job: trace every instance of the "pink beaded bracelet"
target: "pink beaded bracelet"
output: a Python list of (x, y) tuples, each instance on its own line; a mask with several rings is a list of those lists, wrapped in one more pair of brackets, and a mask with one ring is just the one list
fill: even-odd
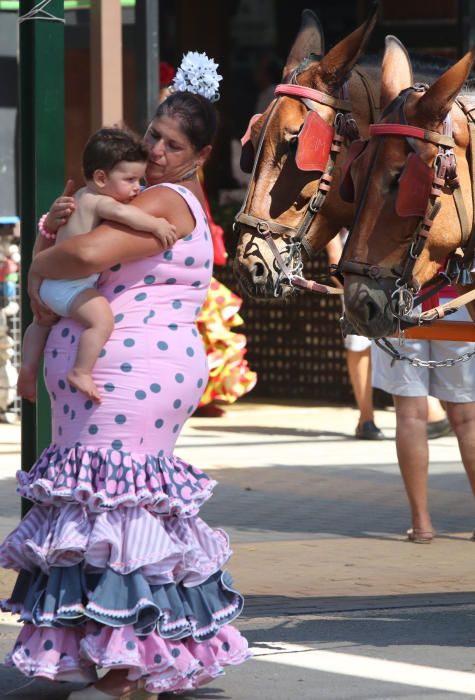
[(46, 229), (44, 224), (48, 214), (46, 213), (41, 216), (38, 222), (38, 229), (40, 233), (44, 238), (52, 240), (55, 240), (57, 236), (56, 232), (52, 232), (47, 229)]

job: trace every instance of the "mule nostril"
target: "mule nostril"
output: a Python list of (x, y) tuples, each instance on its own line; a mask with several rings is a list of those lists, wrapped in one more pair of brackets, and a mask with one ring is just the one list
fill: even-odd
[(264, 264), (260, 262), (255, 262), (251, 269), (251, 273), (252, 277), (254, 283), (257, 283), (261, 281), (265, 278), (265, 268)]
[(379, 309), (377, 305), (372, 300), (368, 300), (367, 305), (366, 303), (367, 311), (367, 320), (371, 322), (373, 320), (377, 317), (379, 313)]

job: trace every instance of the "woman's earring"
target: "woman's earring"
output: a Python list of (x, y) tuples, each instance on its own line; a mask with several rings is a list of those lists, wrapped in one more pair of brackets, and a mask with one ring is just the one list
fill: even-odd
[(195, 175), (198, 169), (198, 164), (195, 164), (191, 169), (184, 174), (180, 180), (181, 181), (192, 179)]

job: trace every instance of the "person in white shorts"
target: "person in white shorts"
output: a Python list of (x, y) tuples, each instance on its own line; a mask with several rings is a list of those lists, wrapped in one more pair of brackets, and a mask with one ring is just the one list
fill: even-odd
[[(427, 427), (427, 397), (431, 395), (444, 402), (449, 420), (458, 441), (461, 457), (472, 491), (475, 496), (475, 359), (459, 363), (451, 367), (429, 368), (412, 366), (408, 361), (396, 361), (391, 367), (391, 357), (373, 343), (372, 359), (373, 367), (373, 386), (392, 394), (396, 411), (396, 445), (399, 464), (409, 502), (413, 526), (407, 531), (408, 540), (418, 543), (428, 543), (432, 541), (434, 534), (428, 506), (427, 486), (429, 461)], [(475, 350), (475, 343), (455, 341), (420, 340), (407, 340), (402, 348), (398, 348), (401, 354), (426, 360), (441, 360), (458, 357), (463, 354)], [(466, 308), (462, 307), (447, 319), (465, 321), (471, 320)], [(440, 303), (448, 300), (441, 296)], [(395, 347), (398, 341), (394, 340)]]

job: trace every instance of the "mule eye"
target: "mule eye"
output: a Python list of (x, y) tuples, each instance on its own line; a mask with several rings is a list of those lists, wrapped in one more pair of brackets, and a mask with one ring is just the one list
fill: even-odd
[(295, 153), (297, 148), (298, 142), (298, 136), (295, 135), (290, 138), (288, 142), (288, 148), (290, 153)]
[(389, 186), (389, 190), (394, 190), (398, 188), (399, 186), (399, 182), (401, 174), (401, 172), (396, 172), (398, 173), (393, 174), (390, 181)]

